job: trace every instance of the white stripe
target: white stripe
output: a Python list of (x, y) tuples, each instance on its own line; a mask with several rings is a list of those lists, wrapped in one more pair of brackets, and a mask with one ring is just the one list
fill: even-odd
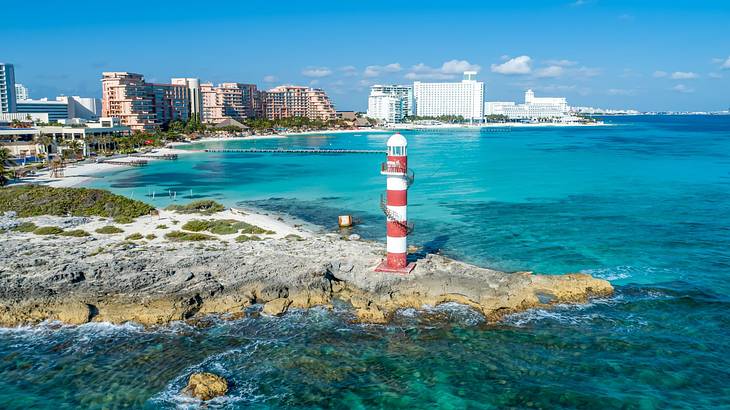
[(392, 190), (396, 191), (407, 190), (408, 186), (405, 178), (401, 177), (387, 176), (387, 190)]
[(393, 237), (387, 236), (387, 252), (392, 253), (406, 253), (407, 249), (407, 237)]
[(387, 208), (396, 221), (407, 221), (407, 206), (394, 206), (388, 205)]

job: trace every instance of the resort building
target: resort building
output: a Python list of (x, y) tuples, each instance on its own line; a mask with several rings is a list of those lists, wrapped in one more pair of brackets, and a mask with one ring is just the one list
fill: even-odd
[(0, 114), (5, 113), (11, 113), (16, 112), (15, 78), (14, 73), (14, 67), (12, 64), (0, 63)]
[(484, 83), (475, 80), (477, 73), (473, 71), (465, 71), (462, 82), (426, 83), (414, 81), (413, 88), (414, 109), (417, 117), (461, 116), (469, 120), (482, 120), (484, 104)]
[(24, 84), (16, 83), (15, 86), (16, 100), (25, 100), (30, 99), (30, 96), (28, 88), (23, 85)]
[(18, 121), (22, 123), (49, 123), (49, 118), (48, 113), (5, 113), (0, 115), (0, 125), (13, 123), (14, 121)]
[(77, 118), (87, 120), (94, 120), (99, 118), (101, 114), (101, 100), (97, 98), (74, 96), (60, 96), (55, 99), (68, 105), (68, 118), (71, 119)]
[(69, 119), (69, 106), (68, 102), (53, 100), (46, 98), (36, 100), (18, 100), (16, 104), (16, 112), (30, 114), (47, 113), (48, 115), (49, 122), (56, 122), (62, 119)]
[(228, 119), (242, 120), (261, 116), (261, 108), (260, 97), (256, 85), (252, 84), (232, 83), (222, 83), (216, 86), (210, 83), (205, 83), (200, 86), (200, 90), (202, 98), (202, 114), (201, 121), (208, 123), (219, 123)]
[(199, 79), (195, 78), (171, 78), (171, 84), (176, 85), (185, 85), (189, 90), (189, 98), (190, 102), (188, 111), (189, 111), (191, 117), (196, 117), (201, 118), (202, 112), (202, 99), (200, 83)]
[(325, 121), (336, 118), (336, 113), (334, 107), (326, 93), (321, 89), (317, 89), (309, 87), (288, 85), (282, 85), (264, 92), (262, 97), (265, 117), (269, 120), (292, 117), (306, 117), (312, 119), (324, 120)]
[(413, 115), (413, 87), (405, 85), (372, 85), (368, 101), (368, 106), (367, 117), (388, 123), (401, 123), (405, 117)]
[(485, 115), (502, 115), (514, 120), (524, 120), (537, 121), (549, 119), (563, 120), (569, 117), (570, 108), (565, 97), (556, 98), (541, 98), (535, 97), (533, 91), (530, 89), (525, 92), (524, 104), (517, 104), (514, 102), (489, 102), (485, 103)]
[(151, 131), (159, 127), (164, 126), (175, 120), (186, 121), (190, 116), (190, 90), (188, 84), (154, 84), (145, 82), (144, 77), (140, 74), (124, 72), (104, 72), (102, 80), (102, 116), (120, 118), (121, 124), (138, 131)]

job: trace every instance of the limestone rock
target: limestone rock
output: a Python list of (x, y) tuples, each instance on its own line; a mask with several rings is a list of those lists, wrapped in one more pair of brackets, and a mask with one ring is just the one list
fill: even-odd
[(274, 316), (278, 316), (284, 314), (287, 310), (292, 301), (286, 298), (279, 298), (270, 301), (265, 304), (263, 308), (263, 313)]
[(210, 373), (204, 372), (191, 374), (187, 385), (183, 391), (186, 394), (204, 401), (210, 400), (216, 397), (222, 396), (226, 394), (228, 390), (228, 383), (223, 377)]
[(92, 313), (89, 305), (79, 302), (72, 302), (60, 306), (55, 314), (55, 319), (68, 324), (80, 325), (89, 322), (92, 315)]

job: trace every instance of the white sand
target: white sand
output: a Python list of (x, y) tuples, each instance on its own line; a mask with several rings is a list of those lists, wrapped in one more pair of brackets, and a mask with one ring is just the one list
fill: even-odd
[[(123, 230), (125, 232), (103, 236), (110, 238), (123, 239), (132, 234), (138, 233), (144, 236), (153, 234), (157, 237), (149, 242), (166, 242), (165, 234), (174, 231), (180, 231), (183, 225), (192, 220), (227, 219), (245, 222), (273, 232), (275, 234), (257, 234), (261, 239), (272, 238), (280, 239), (290, 235), (297, 235), (303, 238), (311, 237), (312, 233), (304, 229), (301, 229), (269, 216), (231, 208), (211, 215), (191, 214), (181, 214), (163, 209), (159, 210), (159, 215), (138, 217), (133, 223), (127, 224), (115, 223), (111, 220), (95, 219), (91, 222), (79, 226), (73, 229), (82, 229), (96, 236), (95, 230), (104, 226), (113, 225)], [(233, 242), (239, 234), (235, 233), (228, 235), (210, 235), (224, 241)], [(209, 232), (203, 231), (199, 233), (210, 234)]]

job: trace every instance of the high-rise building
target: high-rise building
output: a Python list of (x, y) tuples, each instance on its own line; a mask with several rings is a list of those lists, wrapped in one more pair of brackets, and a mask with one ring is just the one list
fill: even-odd
[(104, 72), (102, 80), (102, 116), (119, 118), (122, 124), (139, 131), (151, 131), (158, 127), (164, 126), (175, 120), (186, 121), (190, 116), (190, 93), (189, 86), (185, 84), (154, 84), (145, 82), (144, 77), (140, 74), (124, 72)]
[(554, 98), (535, 97), (533, 90), (529, 89), (525, 93), (524, 104), (517, 104), (514, 102), (485, 102), (485, 115), (503, 115), (510, 119), (523, 120), (558, 119), (564, 119), (570, 116), (569, 112), (570, 108), (565, 97)]
[(413, 115), (413, 87), (405, 85), (373, 85), (369, 96), (367, 116), (379, 120), (390, 123), (399, 123), (403, 121), (404, 117)]
[(16, 112), (21, 113), (34, 114), (47, 113), (49, 122), (57, 122), (57, 121), (70, 118), (69, 113), (69, 106), (68, 102), (50, 100), (45, 98), (34, 100), (30, 99), (24, 100), (18, 100), (16, 106)]
[(202, 114), (202, 106), (203, 102), (202, 99), (200, 83), (199, 79), (195, 78), (171, 78), (171, 84), (176, 85), (184, 85), (188, 87), (189, 91), (190, 104), (189, 111), (191, 116), (196, 116), (200, 118)]
[(101, 100), (97, 98), (74, 96), (61, 96), (56, 97), (56, 101), (60, 101), (68, 104), (68, 119), (78, 118), (88, 120), (95, 120), (99, 118), (101, 113)]
[(324, 90), (300, 86), (282, 85), (269, 90), (263, 93), (263, 104), (265, 117), (268, 119), (276, 119), (292, 117), (306, 117), (312, 119), (327, 120), (334, 119), (336, 115), (335, 109)]
[(0, 63), (0, 113), (9, 113), (16, 112), (15, 78), (14, 73), (14, 67), (12, 64)]
[(215, 86), (210, 83), (205, 83), (200, 86), (201, 91), (203, 108), (202, 113), (202, 121), (209, 123), (218, 123), (227, 119), (243, 120), (242, 119), (261, 117), (260, 97), (256, 85), (252, 84), (233, 83), (227, 82)]
[(30, 99), (30, 94), (28, 88), (23, 85), (24, 84), (16, 83), (15, 85), (16, 101), (19, 100), (25, 100)]
[(413, 88), (414, 102), (416, 115), (423, 117), (435, 117), (447, 115), (460, 116), (470, 120), (481, 120), (483, 116), (484, 102), (484, 83), (476, 80), (476, 71), (465, 71), (462, 82), (427, 83), (414, 82)]

